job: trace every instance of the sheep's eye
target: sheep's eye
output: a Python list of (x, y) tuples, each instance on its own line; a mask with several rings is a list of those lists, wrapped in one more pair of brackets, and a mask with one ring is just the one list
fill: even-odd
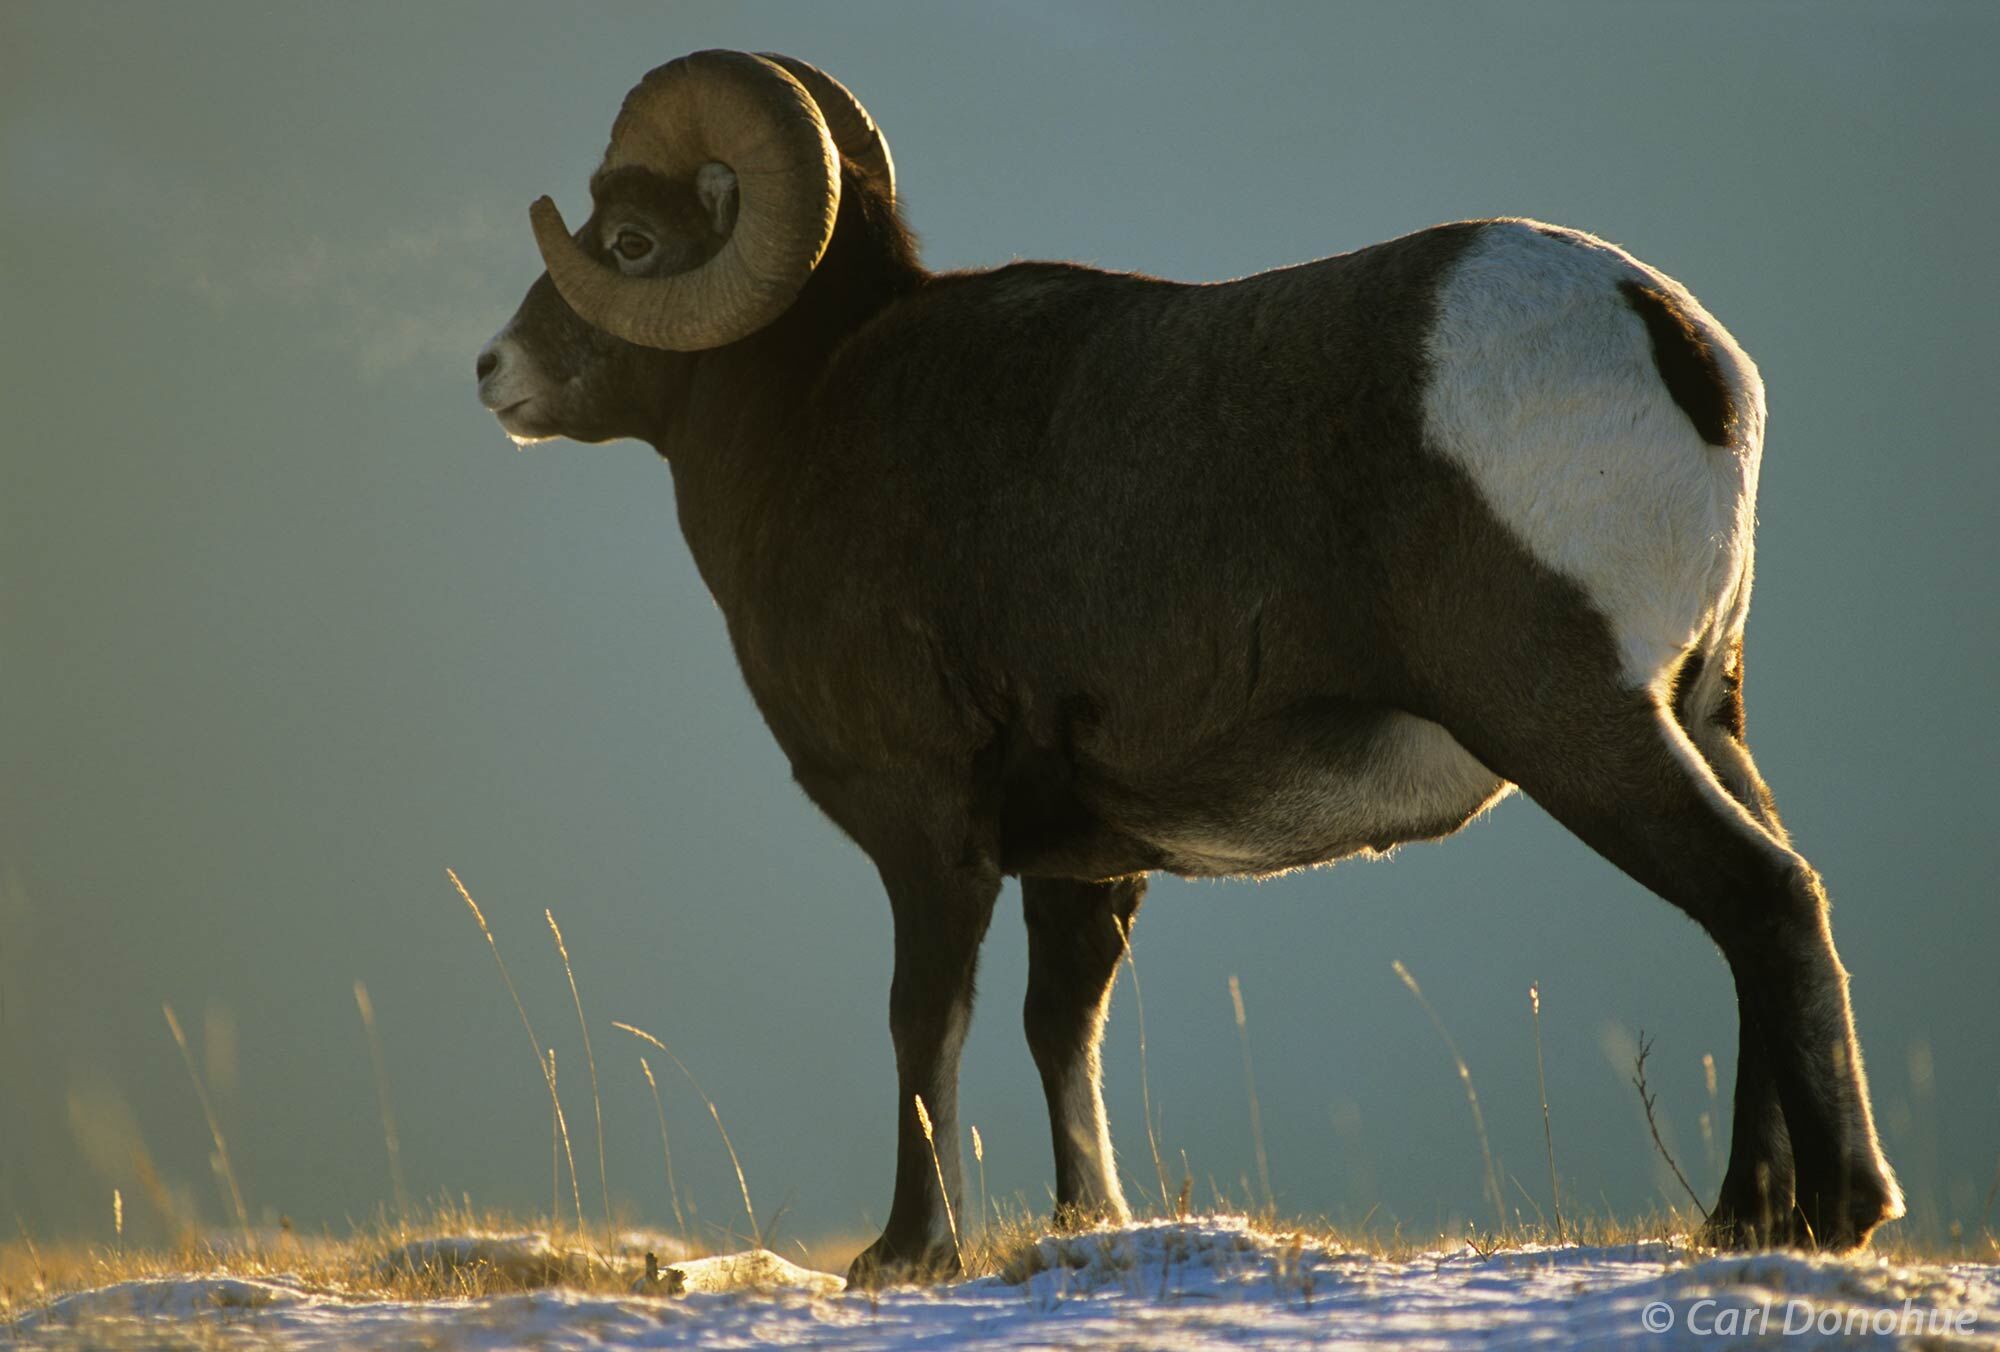
[(653, 243), (648, 237), (634, 230), (626, 229), (620, 231), (614, 240), (613, 247), (620, 256), (629, 261), (636, 261), (644, 258), (651, 253), (654, 247)]

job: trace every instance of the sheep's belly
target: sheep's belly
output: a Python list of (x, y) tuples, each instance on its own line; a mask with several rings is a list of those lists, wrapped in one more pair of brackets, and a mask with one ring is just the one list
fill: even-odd
[(1191, 806), (1163, 813), (1134, 832), (1159, 851), (1159, 868), (1189, 877), (1268, 875), (1360, 854), (1384, 852), (1406, 842), (1440, 838), (1459, 829), (1512, 788), (1459, 745), (1443, 727), (1427, 720), (1399, 713), (1382, 715), (1371, 732), (1334, 761), (1282, 747), (1262, 748), (1254, 758), (1268, 772), (1238, 783), (1236, 792), (1189, 800)]

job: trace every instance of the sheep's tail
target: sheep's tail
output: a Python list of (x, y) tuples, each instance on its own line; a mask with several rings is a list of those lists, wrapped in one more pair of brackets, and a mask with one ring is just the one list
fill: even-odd
[(1698, 434), (1711, 446), (1736, 445), (1744, 414), (1737, 393), (1728, 377), (1708, 331), (1669, 290), (1652, 284), (1629, 279), (1619, 282), (1619, 290), (1644, 323), (1650, 337), (1654, 364), (1671, 398), (1689, 418)]

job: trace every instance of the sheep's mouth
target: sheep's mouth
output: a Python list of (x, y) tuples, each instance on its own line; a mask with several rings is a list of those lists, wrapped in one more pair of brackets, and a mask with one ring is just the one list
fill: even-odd
[(535, 401), (532, 396), (492, 410), (493, 414), (507, 434), (518, 442), (547, 439), (552, 433), (540, 425), (531, 408)]

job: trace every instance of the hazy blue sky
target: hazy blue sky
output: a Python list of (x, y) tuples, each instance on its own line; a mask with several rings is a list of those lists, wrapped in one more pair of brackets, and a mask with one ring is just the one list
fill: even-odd
[[(167, 1178), (219, 1218), (205, 1126), (159, 1010), (172, 1000), (206, 1064), (252, 1211), (341, 1226), (390, 1196), (353, 981), (373, 991), (413, 1189), (521, 1209), (548, 1204), (549, 1120), (526, 1042), (446, 866), (483, 902), (541, 1033), (559, 1047), (573, 1124), (585, 1118), (580, 1044), (541, 910), (563, 921), (601, 1062), (613, 1191), (646, 1220), (668, 1216), (651, 1107), (622, 1018), (666, 1036), (720, 1104), (760, 1207), (806, 1238), (879, 1222), (890, 1191), (889, 914), (870, 865), (807, 807), (756, 717), (675, 527), (670, 476), (645, 446), (512, 448), (473, 397), (472, 358), (539, 270), (524, 208), (550, 190), (574, 218), (622, 93), (651, 65), (706, 45), (794, 52), (848, 81), (885, 127), (928, 262), (950, 268), (1045, 255), (1206, 280), (1344, 250), (1452, 217), (1524, 213), (1599, 232), (1687, 282), (1760, 361), (1772, 397), (1749, 683), (1751, 739), (1801, 845), (1828, 878), (1888, 1145), (1925, 1222), (1977, 1216), (2000, 1151), (1996, 762), (1994, 221), (2000, 220), (2000, 10), (1989, 4), (987, 5), (10, 4), (0, 6), (0, 1210), (40, 1232), (108, 1237), (114, 1185), (141, 1235), (159, 1233), (119, 1142), (124, 1112)], [(1241, 976), (1279, 1205), (1425, 1231), (1480, 1211), (1480, 1157), (1446, 1052), (1389, 965), (1408, 962), (1467, 1055), (1501, 1162), (1546, 1203), (1526, 989), (1539, 980), (1558, 1159), (1571, 1197), (1630, 1212), (1666, 1196), (1627, 1077), (1626, 1048), (1643, 1027), (1673, 1140), (1704, 1194), (1719, 1175), (1698, 1128), (1707, 1051), (1728, 1087), (1736, 1025), (1724, 966), (1694, 928), (1517, 800), (1452, 842), (1260, 885), (1158, 883), (1136, 934), (1163, 1145), (1226, 1188), (1255, 1167), (1226, 979)], [(1044, 1200), (1052, 1176), (1041, 1094), (1018, 1030), (1025, 941), (1011, 894), (994, 922), (963, 1090), (996, 1193)], [(677, 1078), (664, 1080), (680, 1178), (707, 1218), (728, 1218), (735, 1184), (705, 1116)], [(1109, 1094), (1127, 1178), (1149, 1185), (1130, 991), (1121, 985), (1109, 1037)]]

